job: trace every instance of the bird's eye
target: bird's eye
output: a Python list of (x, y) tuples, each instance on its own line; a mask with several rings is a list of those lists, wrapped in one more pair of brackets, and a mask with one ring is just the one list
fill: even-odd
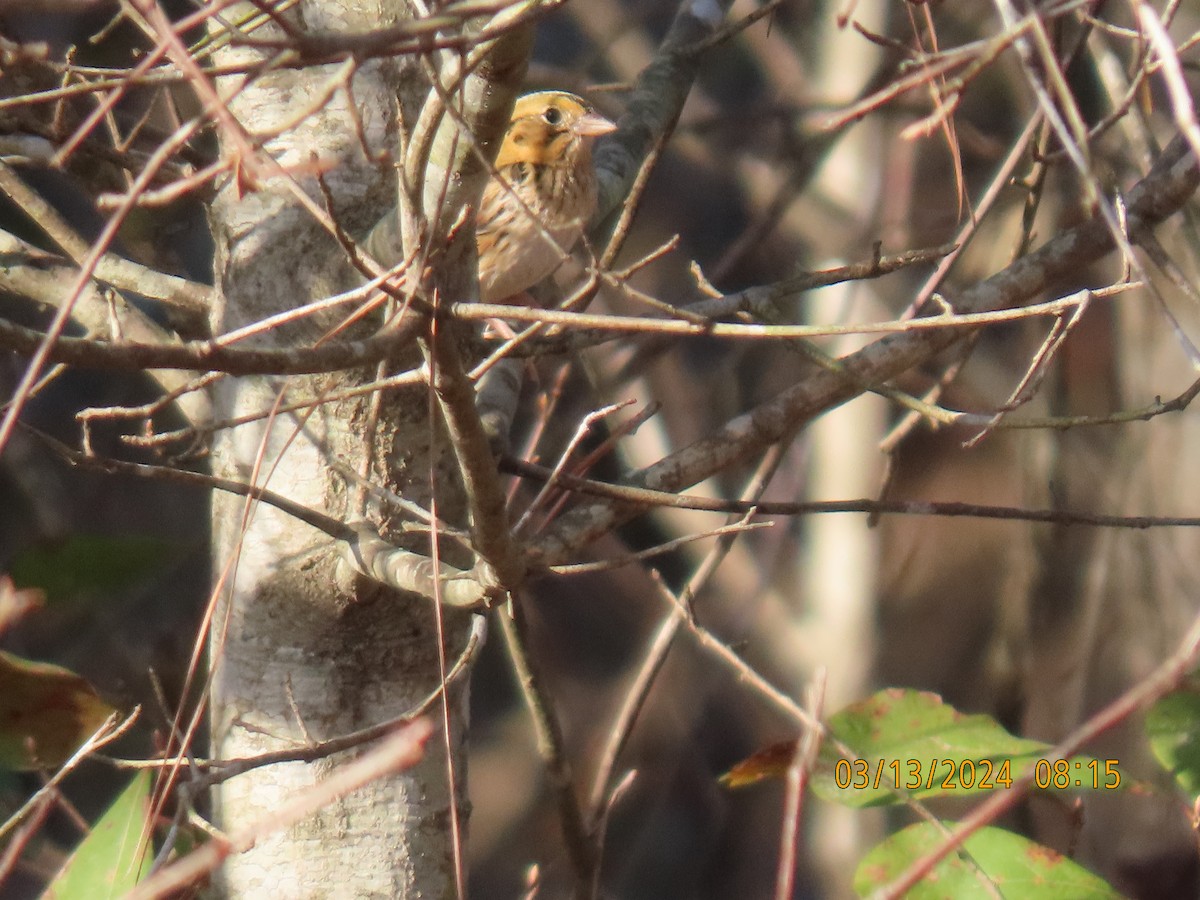
[(546, 123), (552, 126), (557, 126), (562, 121), (562, 113), (557, 107), (550, 107), (543, 113), (543, 118)]

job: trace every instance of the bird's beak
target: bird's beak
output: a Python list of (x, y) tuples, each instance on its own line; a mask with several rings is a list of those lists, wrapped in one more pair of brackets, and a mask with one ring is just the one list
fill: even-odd
[(616, 124), (600, 114), (593, 111), (587, 113), (576, 121), (574, 128), (575, 133), (581, 136), (597, 136), (609, 133), (617, 129)]

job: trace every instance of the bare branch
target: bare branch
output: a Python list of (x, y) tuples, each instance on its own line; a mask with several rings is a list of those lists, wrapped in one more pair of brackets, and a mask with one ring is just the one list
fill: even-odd
[[(958, 338), (942, 331), (887, 337), (841, 360), (845, 373), (822, 371), (724, 425), (719, 430), (636, 474), (629, 481), (638, 487), (670, 492), (695, 483), (769, 445), (805, 421), (860, 394), (863, 385), (883, 383), (949, 347)], [(1097, 218), (1060, 234), (1034, 252), (954, 298), (954, 307), (962, 313), (982, 312), (1016, 306), (1114, 249), (1114, 239), (1105, 219)], [(1195, 161), (1182, 138), (1175, 138), (1146, 177), (1128, 193), (1129, 229), (1132, 236), (1163, 221), (1191, 197), (1200, 181)], [(595, 503), (573, 511), (539, 541), (538, 550), (548, 565), (564, 560), (572, 551), (640, 512), (630, 504)]]

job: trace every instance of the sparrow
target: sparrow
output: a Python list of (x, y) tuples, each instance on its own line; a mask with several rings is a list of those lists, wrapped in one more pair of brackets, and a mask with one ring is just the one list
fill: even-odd
[(495, 162), (496, 171), (485, 187), (477, 214), (476, 229), (480, 300), (497, 304), (520, 295), (552, 273), (581, 236), (597, 206), (597, 180), (592, 161), (592, 147), (597, 137), (614, 131), (617, 125), (591, 109), (582, 98), (566, 92), (548, 91), (529, 94), (518, 99)]

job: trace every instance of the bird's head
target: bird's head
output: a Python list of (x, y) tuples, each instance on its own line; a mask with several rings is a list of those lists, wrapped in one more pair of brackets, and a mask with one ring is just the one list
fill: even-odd
[(584, 100), (570, 93), (554, 91), (547, 91), (525, 95), (516, 101), (510, 123), (496, 161), (497, 168), (502, 170), (513, 165), (524, 163), (537, 167), (587, 159), (592, 141), (597, 137), (615, 130), (615, 124), (590, 108)]

